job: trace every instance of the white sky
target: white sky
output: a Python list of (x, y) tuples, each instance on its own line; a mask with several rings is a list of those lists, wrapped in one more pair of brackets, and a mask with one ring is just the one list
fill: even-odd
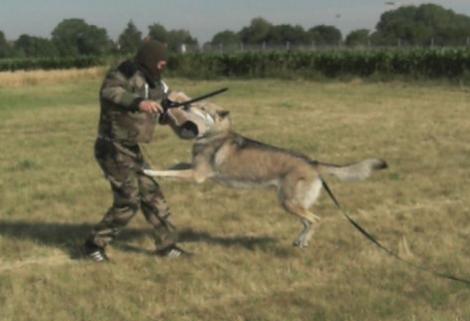
[[(372, 0), (293, 0), (289, 1), (273, 0), (145, 0), (2, 0), (0, 7), (0, 28), (10, 40), (16, 39), (23, 33), (36, 36), (48, 37), (56, 25), (65, 18), (82, 18), (88, 23), (106, 28), (111, 38), (116, 39), (131, 18), (144, 35), (148, 30), (148, 26), (154, 23), (160, 23), (168, 29), (186, 29), (202, 43), (210, 40), (215, 33), (225, 30), (239, 31), (243, 26), (247, 26), (252, 18), (260, 16), (275, 24), (285, 23), (302, 25), (306, 29), (321, 24), (336, 25), (343, 33), (343, 37), (353, 29), (365, 28), (373, 30), (382, 12), (398, 7), (386, 4), (387, 0), (382, 1)], [(402, 0), (394, 2), (402, 5), (409, 4), (434, 3), (462, 14), (470, 15), (470, 0), (440, 0), (426, 1)]]

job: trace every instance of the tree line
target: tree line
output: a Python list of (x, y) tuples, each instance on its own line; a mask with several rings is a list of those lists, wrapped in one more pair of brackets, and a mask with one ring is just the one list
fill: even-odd
[(249, 45), (258, 45), (262, 44), (273, 46), (285, 45), (316, 46), (330, 46), (343, 45), (352, 47), (361, 46), (470, 46), (470, 17), (462, 14), (458, 14), (453, 11), (434, 4), (425, 4), (418, 6), (405, 6), (383, 13), (374, 31), (366, 29), (353, 30), (343, 38), (341, 31), (334, 26), (321, 25), (305, 30), (302, 26), (285, 24), (275, 25), (260, 17), (252, 20), (250, 25), (237, 32), (227, 30), (217, 33), (213, 38), (209, 45), (228, 47), (242, 44)]
[[(113, 41), (109, 36), (106, 29), (94, 25), (88, 24), (84, 19), (72, 18), (61, 21), (53, 30), (50, 38), (32, 36), (25, 34), (21, 35), (18, 39), (12, 42), (7, 41), (3, 32), (0, 30), (0, 58), (46, 57), (100, 56), (114, 54), (126, 55), (134, 52), (139, 46), (143, 39), (143, 35), (132, 21), (129, 21), (126, 27), (119, 36), (117, 41)], [(156, 23), (148, 26), (148, 33), (146, 37), (150, 37), (166, 43), (171, 51), (176, 51), (183, 43), (189, 45), (197, 45), (197, 39), (191, 36), (190, 32), (185, 30), (168, 30), (160, 24)]]
[(167, 43), (169, 50), (173, 52), (182, 51), (183, 45), (189, 48), (200, 50), (206, 47), (240, 48), (240, 46), (335, 46), (339, 45), (352, 46), (394, 46), (399, 45), (422, 46), (453, 46), (470, 45), (470, 17), (434, 4), (425, 4), (418, 6), (403, 6), (383, 13), (374, 30), (360, 29), (352, 31), (344, 37), (339, 29), (330, 25), (319, 25), (306, 29), (299, 25), (283, 24), (276, 25), (261, 17), (253, 18), (249, 24), (238, 31), (226, 30), (216, 33), (210, 41), (201, 46), (188, 30), (167, 30), (163, 25), (156, 23), (149, 26), (145, 36), (131, 20), (115, 41), (110, 38), (106, 29), (89, 24), (85, 20), (76, 18), (64, 19), (53, 29), (49, 38), (24, 34), (14, 41), (7, 41), (4, 33), (0, 30), (0, 58), (45, 57), (100, 56), (113, 54), (128, 55), (134, 52), (145, 37), (149, 37)]

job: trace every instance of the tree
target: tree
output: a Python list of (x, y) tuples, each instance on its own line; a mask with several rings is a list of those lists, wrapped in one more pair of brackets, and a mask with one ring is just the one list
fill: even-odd
[(245, 27), (241, 30), (239, 34), (241, 39), (243, 43), (250, 44), (260, 44), (267, 41), (268, 36), (270, 31), (272, 27), (272, 24), (263, 18), (258, 17), (251, 20), (250, 26)]
[(316, 45), (325, 46), (335, 46), (340, 44), (342, 39), (342, 35), (340, 30), (333, 26), (324, 25), (321, 25), (310, 28), (308, 31), (311, 41)]
[(80, 55), (102, 55), (107, 53), (111, 50), (112, 46), (112, 40), (108, 37), (106, 29), (102, 28), (93, 25), (89, 25), (88, 29), (84, 30), (82, 34), (80, 34), (77, 40), (77, 45), (78, 51)]
[(345, 40), (345, 44), (352, 47), (359, 46), (367, 46), (369, 43), (369, 35), (370, 31), (367, 29), (357, 29), (359, 30), (354, 30), (350, 32), (347, 36)]
[(174, 52), (178, 52), (181, 50), (181, 46), (184, 44), (190, 46), (197, 46), (198, 42), (196, 38), (192, 37), (189, 31), (180, 29), (181, 30), (173, 30), (169, 31), (168, 36), (168, 47), (170, 51)]
[(288, 43), (295, 45), (309, 44), (309, 37), (307, 32), (300, 26), (294, 26), (287, 24), (283, 24), (279, 25), (274, 25), (270, 30), (267, 37), (267, 41), (269, 44), (280, 45), (284, 45)]
[(0, 33), (0, 58), (2, 58), (9, 57), (12, 53), (12, 49), (5, 37), (4, 33), (1, 30)]
[(214, 35), (211, 41), (211, 45), (216, 46), (222, 45), (224, 47), (233, 47), (238, 46), (240, 42), (240, 38), (238, 34), (234, 32), (229, 30), (225, 30)]
[(56, 26), (52, 32), (52, 40), (58, 50), (60, 55), (65, 56), (88, 55), (102, 55), (110, 51), (112, 43), (107, 34), (107, 32), (104, 28), (100, 28), (94, 25), (88, 25), (83, 19), (73, 18), (71, 19), (65, 19)]
[(380, 20), (376, 26), (376, 31), (372, 36), (374, 44), (385, 45), (395, 45), (399, 42), (404, 44), (415, 45), (428, 45), (432, 42), (437, 45), (461, 45), (465, 43), (465, 38), (470, 35), (470, 17), (464, 15), (456, 14), (453, 10), (448, 10), (438, 5), (430, 4), (425, 4), (418, 6), (409, 6), (401, 7), (395, 10), (388, 11), (382, 14)]
[(121, 34), (118, 39), (119, 49), (121, 53), (128, 54), (136, 52), (140, 45), (142, 41), (142, 34), (132, 21), (129, 21), (125, 30)]
[(149, 26), (148, 29), (149, 29), (148, 36), (149, 37), (160, 42), (164, 43), (168, 43), (168, 32), (164, 26), (160, 24), (156, 23), (154, 24)]
[(165, 27), (160, 24), (154, 24), (149, 27), (149, 32), (148, 37), (161, 42), (166, 43), (170, 52), (180, 52), (182, 44), (193, 46), (198, 44), (197, 39), (191, 36), (190, 32), (186, 30), (173, 30), (167, 31)]
[(30, 36), (26, 34), (23, 34), (15, 41), (14, 46), (20, 56), (31, 57), (48, 57), (55, 56), (58, 54), (57, 50), (54, 45), (49, 39), (38, 37)]

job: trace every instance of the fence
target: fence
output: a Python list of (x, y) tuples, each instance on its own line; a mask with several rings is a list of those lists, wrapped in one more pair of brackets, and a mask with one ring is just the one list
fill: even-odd
[(366, 50), (370, 51), (401, 50), (432, 49), (441, 48), (470, 48), (470, 35), (457, 41), (449, 42), (434, 38), (430, 38), (429, 40), (419, 44), (408, 42), (402, 39), (396, 39), (394, 45), (379, 45), (373, 44), (369, 41), (367, 44), (347, 45), (342, 42), (335, 45), (315, 44), (316, 43), (306, 44), (296, 44), (289, 42), (282, 44), (273, 44), (265, 42), (260, 44), (248, 44), (240, 43), (227, 45), (221, 44), (215, 44), (207, 43), (201, 46), (182, 44), (178, 53), (228, 53), (251, 52), (269, 52), (276, 51), (280, 52), (289, 51), (329, 51), (346, 50), (357, 51)]

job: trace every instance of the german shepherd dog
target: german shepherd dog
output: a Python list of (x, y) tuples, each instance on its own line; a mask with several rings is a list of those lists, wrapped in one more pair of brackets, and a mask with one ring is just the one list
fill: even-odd
[[(157, 177), (170, 177), (190, 180), (201, 183), (208, 179), (212, 179), (225, 185), (238, 188), (249, 187), (276, 187), (280, 203), (286, 211), (299, 217), (303, 225), (303, 229), (294, 242), (294, 246), (303, 248), (307, 246), (313, 233), (314, 227), (318, 222), (320, 218), (309, 210), (317, 199), (323, 186), (322, 175), (331, 174), (342, 180), (362, 180), (368, 177), (374, 170), (386, 169), (387, 165), (385, 161), (378, 159), (368, 159), (355, 163), (343, 166), (325, 163), (310, 159), (305, 155), (262, 143), (245, 137), (232, 131), (232, 126), (228, 111), (220, 110), (217, 106), (207, 103), (200, 103), (186, 107), (185, 112), (191, 114), (191, 118), (198, 117), (204, 125), (194, 127), (203, 128), (200, 132), (196, 133), (192, 153), (192, 163), (183, 169), (163, 170), (144, 170), (146, 175)], [(182, 95), (182, 102), (189, 97)]]

